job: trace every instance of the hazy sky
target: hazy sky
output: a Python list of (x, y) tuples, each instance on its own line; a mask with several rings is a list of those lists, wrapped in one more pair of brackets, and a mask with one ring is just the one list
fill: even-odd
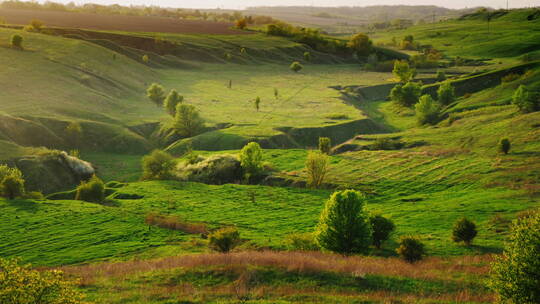
[[(195, 8), (221, 8), (240, 9), (251, 6), (288, 6), (297, 5), (334, 6), (356, 6), (379, 5), (392, 5), (396, 4), (409, 5), (434, 5), (452, 8), (459, 8), (481, 6), (490, 6), (496, 8), (506, 8), (507, 0), (252, 0), (248, 1), (242, 0), (80, 0), (72, 2), (79, 3), (90, 3), (132, 5), (152, 5), (172, 7)], [(517, 7), (540, 6), (540, 0), (508, 0), (510, 8), (511, 7)], [(57, 0), (53, 2), (69, 2), (72, 0)]]

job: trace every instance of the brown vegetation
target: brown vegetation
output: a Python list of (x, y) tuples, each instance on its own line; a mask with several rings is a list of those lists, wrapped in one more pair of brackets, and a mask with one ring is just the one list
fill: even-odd
[(148, 213), (144, 221), (149, 225), (153, 225), (162, 228), (166, 229), (182, 231), (189, 234), (204, 234), (208, 232), (207, 226), (203, 223), (193, 223), (185, 221), (175, 216), (171, 216), (154, 213)]

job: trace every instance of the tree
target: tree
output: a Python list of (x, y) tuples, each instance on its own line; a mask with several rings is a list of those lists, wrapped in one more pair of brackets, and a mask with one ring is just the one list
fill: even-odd
[(473, 240), (476, 236), (478, 232), (476, 228), (476, 224), (464, 217), (455, 223), (452, 233), (452, 240), (455, 242), (464, 242), (467, 246), (471, 245)]
[(223, 253), (228, 253), (237, 246), (241, 243), (240, 235), (237, 229), (233, 227), (223, 228), (218, 230), (214, 232), (209, 235), (209, 247), (214, 250)]
[(328, 155), (324, 154), (319, 151), (309, 151), (306, 161), (307, 183), (308, 187), (315, 188), (319, 188), (323, 183), (327, 173), (328, 169)]
[(149, 56), (145, 54), (145, 55), (142, 56), (142, 61), (146, 64), (148, 64), (150, 60)]
[(11, 168), (5, 165), (0, 165), (0, 194), (5, 197), (11, 200), (24, 195), (25, 191), (24, 186), (24, 181), (22, 173), (19, 169), (15, 168)]
[(405, 60), (396, 60), (394, 63), (394, 67), (392, 72), (398, 79), (399, 77), (400, 82), (405, 83), (412, 81), (417, 74), (417, 73), (416, 69), (410, 67), (409, 63)]
[(240, 152), (240, 161), (244, 174), (244, 179), (248, 182), (252, 179), (258, 177), (263, 171), (263, 151), (259, 144), (255, 142), (251, 142), (244, 146)]
[(24, 304), (28, 303), (51, 304), (83, 304), (83, 295), (77, 289), (74, 282), (66, 280), (63, 272), (56, 270), (33, 270), (30, 265), (20, 265), (18, 260), (9, 260), (0, 258), (0, 303), (5, 304)]
[(247, 26), (247, 20), (245, 18), (241, 18), (241, 19), (236, 20), (235, 25), (237, 29), (244, 30)]
[(290, 66), (290, 69), (295, 72), (297, 73), (298, 72), (303, 69), (303, 66), (298, 62), (297, 61), (293, 62)]
[(354, 190), (346, 190), (334, 193), (326, 203), (319, 220), (315, 234), (315, 239), (322, 248), (332, 251), (344, 254), (363, 253), (367, 253), (371, 241), (371, 231), (366, 212), (363, 209), (367, 200), (362, 194)]
[(390, 97), (392, 101), (401, 106), (408, 107), (412, 106), (418, 102), (422, 91), (420, 84), (415, 83), (409, 82), (404, 85), (398, 84), (391, 90)]
[(254, 104), (257, 112), (258, 110), (259, 112), (260, 107), (261, 99), (260, 97), (256, 97)]
[(279, 97), (279, 92), (277, 88), (274, 88), (274, 95), (275, 99), (278, 99)]
[(11, 36), (11, 38), (10, 42), (12, 47), (21, 49), (23, 48), (22, 43), (23, 45), (23, 37), (17, 34), (15, 34)]
[(446, 75), (444, 70), (437, 70), (436, 78), (438, 82), (442, 82), (442, 81), (446, 80)]
[(448, 105), (454, 102), (455, 100), (455, 92), (454, 88), (450, 82), (443, 82), (439, 87), (437, 91), (438, 99), (438, 100), (441, 105)]
[(180, 95), (175, 89), (171, 90), (167, 96), (164, 101), (164, 106), (166, 110), (170, 115), (174, 117), (176, 114), (176, 109), (177, 105), (183, 101), (184, 97)]
[(500, 153), (508, 154), (511, 148), (511, 144), (509, 139), (505, 138), (504, 138), (500, 140), (498, 145), (498, 149)]
[(142, 167), (143, 171), (142, 178), (144, 180), (161, 180), (172, 179), (174, 176), (173, 171), (175, 167), (176, 163), (174, 158), (168, 153), (160, 150), (154, 150), (151, 154), (143, 157), (142, 162)]
[(359, 33), (353, 36), (352, 36), (347, 45), (350, 48), (354, 51), (360, 56), (367, 56), (372, 50), (372, 44), (373, 44), (369, 37), (365, 34), (363, 33)]
[(522, 113), (530, 113), (536, 111), (540, 109), (540, 96), (534, 92), (530, 92), (524, 85), (520, 85), (515, 91), (513, 96), (512, 103), (516, 105)]
[(76, 195), (75, 199), (88, 202), (99, 203), (103, 202), (105, 199), (105, 186), (102, 180), (98, 178), (95, 174), (90, 180), (86, 182), (82, 182), (77, 188)]
[(425, 249), (423, 244), (418, 238), (410, 236), (402, 236), (400, 239), (399, 246), (396, 251), (403, 259), (410, 263), (416, 262), (422, 259), (425, 254)]
[(162, 106), (165, 99), (165, 92), (164, 88), (160, 84), (154, 83), (152, 83), (148, 88), (146, 92), (147, 93), (147, 97), (158, 106)]
[(439, 118), (440, 114), (440, 106), (433, 100), (431, 96), (426, 94), (421, 97), (419, 101), (415, 106), (415, 110), (418, 124), (420, 125), (431, 124), (436, 124)]
[(310, 52), (304, 52), (303, 56), (305, 61), (310, 62), (312, 57)]
[(517, 220), (513, 223), (509, 239), (506, 243), (502, 256), (498, 257), (492, 266), (489, 286), (497, 293), (501, 303), (525, 303), (527, 304), (540, 303), (540, 212), (536, 211), (525, 217)]
[(369, 217), (369, 222), (371, 226), (372, 232), (373, 244), (377, 249), (381, 249), (382, 243), (387, 240), (388, 240), (391, 234), (395, 229), (394, 223), (390, 220), (381, 215), (373, 215)]
[(331, 151), (331, 139), (327, 137), (319, 137), (319, 151), (327, 155), (329, 155)]
[(41, 21), (36, 19), (33, 19), (30, 24), (31, 27), (34, 31), (39, 32), (41, 31), (44, 25), (45, 24)]
[(174, 124), (174, 128), (179, 135), (185, 137), (191, 137), (200, 134), (204, 128), (204, 121), (201, 117), (197, 109), (192, 105), (186, 105), (181, 103), (176, 106), (176, 114)]

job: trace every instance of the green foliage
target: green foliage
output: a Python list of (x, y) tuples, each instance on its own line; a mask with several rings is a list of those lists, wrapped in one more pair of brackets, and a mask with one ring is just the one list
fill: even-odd
[(441, 105), (448, 105), (454, 102), (455, 100), (455, 92), (454, 88), (450, 82), (443, 82), (439, 87), (437, 91), (438, 101)]
[(508, 154), (511, 148), (511, 144), (510, 140), (506, 138), (503, 138), (499, 141), (498, 146), (498, 151), (501, 153)]
[(407, 60), (396, 60), (394, 63), (394, 67), (392, 73), (401, 81), (399, 82), (405, 83), (409, 82), (413, 80), (417, 74), (417, 72), (415, 68), (411, 68)]
[(331, 139), (327, 137), (319, 137), (319, 151), (322, 153), (329, 155), (331, 151)]
[(164, 106), (166, 110), (171, 116), (175, 117), (176, 113), (176, 109), (177, 105), (183, 101), (184, 97), (180, 95), (177, 91), (173, 89), (169, 93), (165, 99), (164, 104)]
[(446, 80), (446, 78), (447, 78), (444, 70), (437, 70), (436, 78), (438, 82), (441, 82)]
[(255, 142), (251, 142), (244, 146), (240, 152), (240, 162), (244, 173), (244, 177), (247, 182), (250, 182), (251, 180), (260, 176), (263, 171), (263, 151), (259, 144)]
[(310, 52), (304, 52), (303, 56), (305, 61), (310, 62), (312, 58), (312, 57)]
[(209, 240), (209, 247), (214, 250), (222, 253), (226, 253), (232, 250), (241, 243), (240, 234), (236, 228), (232, 227), (226, 227), (211, 233), (208, 238)]
[(328, 155), (324, 154), (319, 151), (309, 151), (306, 161), (306, 165), (307, 183), (308, 187), (317, 189), (321, 187), (327, 174), (328, 170), (329, 160)]
[(33, 270), (30, 265), (20, 265), (18, 260), (7, 260), (0, 257), (0, 303), (7, 304), (82, 304), (83, 296), (76, 288), (75, 283), (66, 279), (62, 271), (55, 270), (45, 270), (43, 271)]
[(455, 242), (464, 242), (467, 246), (471, 245), (473, 240), (477, 235), (478, 232), (475, 223), (471, 221), (464, 217), (455, 223), (452, 233), (452, 240)]
[(363, 253), (367, 253), (372, 240), (371, 229), (368, 220), (368, 216), (364, 210), (366, 199), (362, 194), (354, 190), (347, 190), (343, 191), (335, 192), (327, 202), (321, 216), (316, 230), (315, 237), (319, 245), (323, 248), (332, 251), (344, 254)]
[(77, 188), (76, 195), (75, 199), (88, 202), (99, 203), (103, 202), (105, 199), (105, 186), (102, 180), (98, 178), (95, 174), (90, 180), (86, 182), (82, 182)]
[(16, 168), (11, 168), (5, 165), (0, 165), (0, 195), (9, 199), (14, 199), (23, 196), (25, 192), (24, 185), (24, 180), (22, 174), (20, 170)]
[(261, 99), (260, 97), (256, 97), (254, 104), (257, 112), (258, 110), (259, 112), (260, 107)]
[(176, 108), (176, 114), (174, 122), (174, 128), (177, 134), (183, 137), (192, 137), (201, 133), (204, 129), (204, 120), (200, 116), (199, 111), (192, 105), (188, 105), (180, 103)]
[(438, 122), (440, 115), (440, 106), (433, 100), (431, 96), (426, 94), (421, 97), (419, 101), (415, 106), (416, 117), (419, 125), (434, 124)]
[(538, 93), (529, 91), (524, 85), (520, 85), (514, 93), (512, 101), (519, 109), (523, 113), (529, 113), (540, 110), (540, 97)]
[(421, 260), (425, 254), (424, 244), (417, 238), (410, 236), (400, 236), (399, 246), (396, 251), (404, 260), (410, 263), (413, 263)]
[(394, 223), (389, 219), (381, 215), (371, 215), (369, 218), (369, 222), (371, 226), (372, 232), (373, 245), (377, 248), (380, 249), (384, 241), (388, 240), (391, 234), (395, 229)]
[(149, 99), (158, 106), (162, 106), (165, 99), (165, 92), (164, 88), (160, 84), (154, 83), (152, 83), (149, 87), (146, 92)]
[(296, 61), (294, 62), (290, 65), (290, 69), (295, 72), (297, 73), (298, 72), (302, 70), (303, 69), (303, 65)]
[(177, 175), (180, 180), (220, 185), (224, 184), (237, 183), (243, 179), (244, 175), (240, 162), (236, 156), (227, 154), (219, 155), (220, 154), (207, 157), (199, 156), (194, 160), (187, 158), (185, 163), (178, 166)]
[(10, 43), (12, 47), (18, 48), (22, 49), (23, 45), (22, 47), (23, 42), (23, 38), (21, 35), (15, 34), (11, 36)]
[(350, 48), (360, 56), (365, 56), (369, 55), (372, 51), (372, 44), (373, 44), (369, 37), (365, 34), (363, 33), (359, 33), (353, 36), (352, 36), (347, 45)]
[(313, 233), (295, 233), (287, 235), (284, 241), (285, 245), (288, 250), (301, 251), (317, 251), (320, 249), (314, 237)]
[(176, 163), (174, 159), (171, 155), (166, 152), (159, 150), (155, 150), (149, 155), (143, 157), (142, 162), (142, 170), (143, 168), (142, 179), (145, 180), (165, 180), (174, 178), (174, 173), (173, 173)]
[(523, 218), (516, 220), (513, 224), (508, 242), (507, 241), (503, 255), (497, 258), (496, 262), (492, 266), (491, 277), (489, 285), (498, 295), (501, 303), (522, 303), (527, 304), (540, 303), (540, 261), (540, 212), (535, 212)]
[(409, 82), (404, 85), (400, 84), (396, 85), (391, 91), (390, 96), (391, 100), (397, 104), (404, 107), (410, 107), (417, 103), (422, 92), (421, 85), (413, 82)]
[(148, 64), (150, 60), (149, 56), (145, 54), (145, 55), (142, 56), (142, 61), (146, 64)]

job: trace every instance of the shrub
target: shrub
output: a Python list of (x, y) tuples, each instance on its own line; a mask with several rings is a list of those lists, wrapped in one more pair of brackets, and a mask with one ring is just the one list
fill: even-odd
[(90, 180), (86, 182), (82, 182), (77, 188), (76, 195), (75, 199), (88, 202), (99, 203), (103, 202), (105, 198), (105, 186), (102, 180), (98, 178), (95, 174)]
[(507, 83), (512, 82), (520, 78), (521, 76), (519, 74), (515, 73), (511, 73), (502, 77), (501, 80), (502, 83)]
[(448, 105), (454, 102), (455, 100), (455, 92), (454, 88), (450, 82), (443, 82), (439, 87), (437, 91), (438, 100), (441, 105)]
[(415, 106), (417, 121), (419, 125), (432, 124), (432, 125), (437, 123), (440, 115), (440, 106), (434, 101), (430, 95), (423, 95), (420, 100)]
[(303, 56), (305, 61), (310, 62), (312, 57), (310, 52), (304, 52)]
[(11, 36), (11, 38), (10, 43), (12, 47), (22, 49), (23, 47), (23, 37), (17, 34), (15, 34)]
[(309, 151), (306, 161), (307, 185), (311, 188), (319, 188), (323, 183), (327, 173), (329, 160), (327, 155), (322, 153), (318, 151)]
[(319, 137), (319, 151), (325, 154), (329, 155), (331, 151), (331, 139), (327, 137)]
[(410, 107), (418, 102), (422, 91), (421, 85), (413, 82), (409, 82), (404, 85), (398, 84), (391, 90), (390, 97), (392, 101), (401, 106)]
[(312, 233), (295, 233), (287, 236), (285, 240), (285, 244), (288, 250), (311, 251), (316, 251), (320, 249)]
[(326, 116), (324, 117), (333, 120), (347, 120), (351, 118), (346, 114), (334, 113)]
[(396, 251), (404, 260), (410, 263), (413, 263), (421, 260), (425, 254), (424, 244), (417, 238), (410, 236), (402, 236), (399, 242), (399, 246)]
[(165, 92), (163, 86), (160, 85), (156, 83), (152, 83), (149, 87), (146, 92), (147, 93), (147, 97), (158, 106), (162, 106), (165, 99)]
[(254, 142), (251, 142), (244, 146), (240, 152), (240, 161), (246, 182), (249, 182), (255, 178), (261, 175), (263, 171), (263, 155), (262, 153), (263, 151), (258, 143)]
[(416, 69), (410, 67), (408, 62), (405, 60), (396, 60), (394, 63), (394, 67), (392, 73), (401, 81), (399, 82), (406, 83), (412, 81), (416, 75), (417, 74)]
[(245, 18), (241, 18), (241, 19), (236, 20), (235, 25), (237, 29), (244, 30), (247, 26), (247, 20)]
[(466, 218), (462, 218), (456, 222), (453, 228), (452, 235), (452, 240), (455, 242), (464, 242), (468, 246), (470, 246), (473, 240), (477, 234), (476, 224)]
[(260, 107), (261, 99), (260, 97), (256, 97), (254, 104), (257, 112), (258, 110), (259, 112)]
[(226, 155), (213, 155), (206, 158), (198, 156), (196, 160), (192, 160), (188, 159), (184, 164), (178, 166), (178, 176), (181, 180), (212, 184), (216, 184), (237, 183), (243, 179), (243, 171), (241, 167), (240, 162), (236, 156), (224, 154)]
[(148, 64), (150, 60), (149, 56), (145, 54), (145, 55), (142, 56), (142, 61), (146, 64)]
[(192, 105), (186, 105), (181, 103), (176, 106), (176, 114), (174, 122), (174, 128), (177, 134), (183, 137), (192, 137), (201, 133), (204, 129), (204, 120), (200, 116), (199, 111)]
[(385, 137), (386, 138), (377, 138), (377, 140), (370, 146), (370, 150), (376, 150), (374, 151), (381, 150), (397, 150), (402, 149), (405, 145), (402, 141), (398, 139), (394, 139)]
[(208, 238), (209, 240), (209, 247), (214, 250), (223, 253), (227, 253), (234, 249), (241, 242), (240, 235), (237, 229), (233, 227), (226, 227), (228, 228), (223, 228), (211, 233)]
[(498, 151), (501, 153), (508, 154), (511, 148), (511, 144), (509, 139), (505, 138), (504, 138), (500, 140), (498, 144)]
[(540, 211), (530, 216), (519, 219), (513, 223), (509, 239), (505, 245), (503, 256), (498, 257), (492, 266), (489, 286), (497, 293), (501, 303), (540, 303), (540, 262)]
[(362, 33), (359, 33), (355, 35), (351, 37), (351, 38), (347, 44), (347, 46), (355, 52), (360, 56), (366, 56), (370, 54), (372, 50), (372, 46), (373, 44), (372, 42), (366, 34)]
[(372, 232), (373, 245), (378, 249), (380, 249), (384, 241), (388, 240), (391, 234), (395, 229), (395, 225), (391, 220), (386, 218), (381, 215), (373, 215), (369, 217), (369, 222), (371, 226)]
[(149, 155), (143, 157), (142, 162), (142, 170), (143, 168), (142, 179), (145, 180), (164, 180), (173, 178), (173, 172), (175, 165), (175, 161), (173, 157), (168, 153), (160, 150), (155, 150)]
[(11, 200), (15, 199), (15, 198), (23, 196), (25, 191), (24, 186), (24, 179), (13, 176), (7, 176), (2, 180), (1, 185), (3, 196)]
[(24, 199), (39, 200), (43, 200), (45, 199), (45, 195), (44, 197), (43, 193), (37, 191), (33, 191), (31, 192), (26, 192), (23, 196)]
[(436, 76), (437, 81), (440, 82), (441, 82), (446, 80), (446, 76), (445, 71), (441, 70), (438, 70)]
[(246, 48), (242, 47), (240, 50), (240, 54), (242, 55), (246, 55), (247, 53), (247, 52)]
[(176, 109), (177, 105), (183, 101), (184, 97), (180, 95), (177, 91), (173, 89), (170, 92), (167, 96), (164, 101), (164, 106), (166, 110), (169, 114), (170, 115), (174, 117), (176, 114)]
[(290, 66), (290, 69), (295, 72), (297, 73), (298, 72), (303, 69), (303, 66), (298, 62), (297, 61), (293, 62)]
[(530, 113), (536, 111), (540, 109), (540, 95), (534, 92), (530, 92), (524, 85), (520, 85), (515, 91), (513, 96), (512, 103), (516, 105), (522, 113)]
[(76, 289), (75, 282), (67, 281), (63, 273), (57, 270), (33, 270), (30, 265), (20, 265), (18, 260), (9, 260), (0, 258), (0, 303), (9, 304), (35, 303), (46, 304), (57, 304), (61, 303), (68, 304), (83, 304), (83, 295)]
[(367, 253), (372, 240), (371, 230), (368, 220), (368, 216), (363, 209), (366, 201), (364, 196), (360, 193), (354, 190), (344, 190), (346, 191), (335, 192), (327, 202), (320, 218), (316, 231), (315, 237), (318, 244), (323, 248), (332, 251), (344, 254), (361, 253)]
[(30, 23), (30, 25), (33, 31), (40, 32), (42, 29), (44, 25), (45, 24), (41, 21), (36, 19), (33, 19)]

